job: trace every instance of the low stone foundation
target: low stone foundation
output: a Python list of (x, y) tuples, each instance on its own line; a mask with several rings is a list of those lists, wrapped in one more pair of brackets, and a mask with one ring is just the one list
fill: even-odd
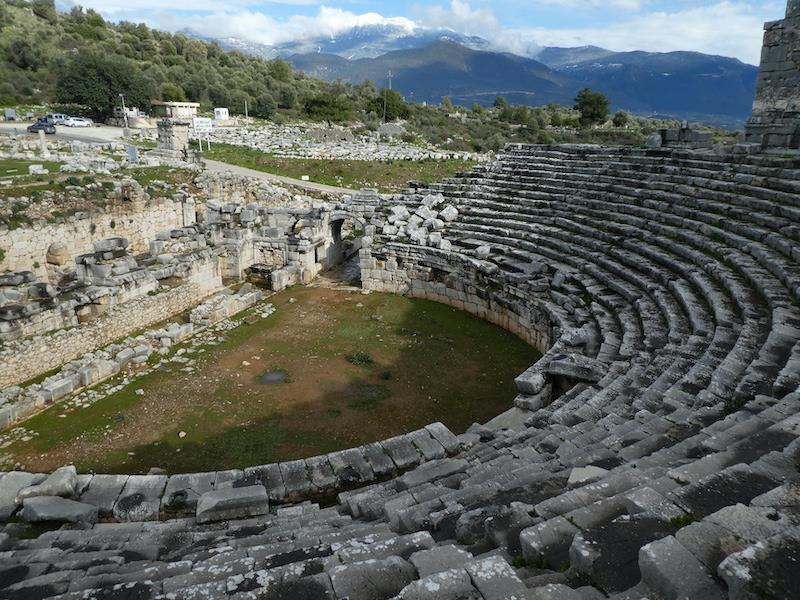
[(36, 377), (96, 349), (141, 329), (149, 327), (195, 306), (222, 286), (218, 278), (215, 283), (211, 277), (206, 280), (201, 278), (153, 296), (146, 296), (118, 305), (90, 323), (73, 329), (59, 331), (51, 335), (26, 340), (9, 345), (0, 352), (0, 388), (18, 384)]

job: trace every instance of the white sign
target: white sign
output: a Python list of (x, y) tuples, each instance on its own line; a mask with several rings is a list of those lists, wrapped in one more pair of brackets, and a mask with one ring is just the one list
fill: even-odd
[(228, 108), (214, 108), (214, 119), (217, 121), (226, 121), (230, 119), (229, 110)]
[(207, 134), (212, 133), (213, 129), (213, 120), (209, 118), (204, 118), (196, 117), (192, 119), (193, 123), (193, 128), (196, 135)]

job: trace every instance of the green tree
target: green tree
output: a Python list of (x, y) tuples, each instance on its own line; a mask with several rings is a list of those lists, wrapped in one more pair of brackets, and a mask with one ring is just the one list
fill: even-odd
[(399, 119), (407, 119), (410, 115), (410, 110), (403, 98), (398, 92), (384, 88), (379, 93), (377, 97), (373, 98), (367, 106), (367, 110), (381, 116), (385, 115), (385, 121), (390, 122)]
[(304, 104), (304, 109), (308, 117), (315, 120), (339, 122), (351, 120), (353, 107), (352, 104), (346, 97), (328, 92), (325, 92), (311, 97), (306, 100)]
[(627, 112), (620, 110), (614, 114), (612, 121), (615, 127), (624, 127), (628, 125), (630, 121), (630, 118)]
[(587, 88), (585, 88), (577, 94), (575, 108), (580, 114), (580, 124), (585, 127), (602, 123), (606, 121), (608, 117), (610, 103), (608, 98), (600, 92), (595, 92)]
[(274, 116), (277, 109), (277, 103), (271, 94), (265, 93), (258, 97), (256, 104), (253, 110), (253, 115), (264, 119), (269, 119)]
[(181, 102), (187, 101), (187, 97), (183, 89), (179, 85), (169, 82), (165, 82), (161, 88), (161, 99), (168, 102), (172, 101)]
[(54, 0), (33, 0), (31, 3), (31, 8), (34, 14), (38, 17), (46, 20), (51, 23), (56, 23), (58, 18), (57, 12), (55, 7)]
[(505, 110), (509, 108), (509, 104), (505, 97), (501, 96), (497, 96), (494, 101), (493, 107), (499, 110)]
[(10, 62), (21, 69), (30, 70), (37, 70), (41, 63), (43, 55), (40, 47), (36, 46), (27, 39), (23, 38), (16, 38), (10, 44), (7, 52)]
[(154, 94), (154, 85), (134, 62), (120, 57), (103, 55), (96, 53), (80, 52), (73, 60), (64, 65), (58, 76), (57, 98), (60, 102), (86, 105), (95, 116), (104, 119), (111, 115), (113, 108), (119, 101), (119, 94), (124, 94), (128, 106), (148, 106)]
[(448, 96), (444, 96), (441, 101), (441, 105), (444, 110), (448, 112), (452, 112), (454, 110), (454, 106), (452, 101)]
[(276, 59), (269, 62), (269, 75), (274, 79), (281, 82), (286, 83), (290, 82), (292, 77), (292, 69), (288, 62), (281, 59)]

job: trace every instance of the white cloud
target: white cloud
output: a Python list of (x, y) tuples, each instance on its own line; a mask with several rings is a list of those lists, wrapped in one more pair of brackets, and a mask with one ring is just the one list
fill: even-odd
[(532, 49), (542, 46), (574, 46), (595, 45), (616, 51), (641, 50), (655, 52), (686, 50), (733, 57), (752, 64), (759, 64), (762, 41), (763, 22), (771, 16), (765, 5), (756, 10), (747, 5), (726, 0), (717, 4), (668, 13), (658, 12), (646, 14), (615, 24), (602, 27), (549, 29), (541, 28), (525, 28), (505, 31), (502, 36), (494, 40), (497, 45), (510, 51), (531, 53)]
[(474, 9), (466, 0), (452, 0), (449, 6), (435, 5), (414, 5), (411, 10), (412, 15), (421, 25), (433, 28), (450, 29), (465, 34), (490, 38), (500, 34), (502, 29), (498, 18), (491, 9)]
[(546, 5), (552, 5), (571, 8), (615, 8), (632, 11), (639, 11), (647, 0), (539, 0), (539, 3)]
[(285, 20), (278, 20), (262, 12), (249, 10), (232, 11), (228, 10), (196, 15), (185, 17), (167, 13), (158, 14), (151, 22), (156, 26), (172, 30), (189, 29), (201, 35), (216, 38), (233, 37), (268, 45), (276, 45), (289, 42), (324, 37), (334, 37), (355, 27), (374, 25), (392, 25), (411, 32), (418, 26), (412, 21), (402, 17), (394, 17), (388, 18), (374, 12), (358, 14), (336, 8), (322, 6), (314, 16), (294, 15)]

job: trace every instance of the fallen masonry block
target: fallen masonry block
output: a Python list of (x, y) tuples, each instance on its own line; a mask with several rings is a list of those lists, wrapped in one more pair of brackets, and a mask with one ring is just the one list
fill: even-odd
[(70, 498), (76, 494), (78, 481), (76, 469), (74, 466), (67, 466), (58, 469), (48, 476), (45, 480), (38, 484), (24, 488), (18, 493), (18, 500), (23, 501), (28, 498), (40, 496), (56, 496)]
[(59, 497), (49, 496), (38, 496), (31, 498), (26, 498), (23, 503), (22, 519), (28, 522), (63, 522), (92, 524), (96, 522), (99, 509), (95, 506)]
[(25, 488), (39, 483), (47, 477), (43, 474), (34, 474), (16, 471), (5, 474), (0, 479), (0, 521), (4, 521), (10, 518), (16, 511), (19, 505), (18, 496), (19, 492)]
[(266, 488), (260, 484), (246, 487), (222, 489), (204, 493), (200, 497), (197, 504), (196, 517), (198, 523), (206, 523), (210, 522), (244, 518), (266, 514), (269, 512), (269, 502)]

